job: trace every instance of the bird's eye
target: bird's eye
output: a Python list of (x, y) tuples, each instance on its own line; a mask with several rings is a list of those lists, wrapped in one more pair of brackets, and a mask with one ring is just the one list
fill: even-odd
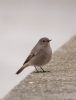
[(44, 39), (42, 42), (46, 42)]

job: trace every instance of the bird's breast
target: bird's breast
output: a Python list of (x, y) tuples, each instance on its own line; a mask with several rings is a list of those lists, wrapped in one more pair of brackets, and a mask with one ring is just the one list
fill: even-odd
[(42, 66), (48, 63), (51, 59), (52, 52), (51, 48), (47, 49), (47, 48), (40, 50), (38, 54), (32, 59), (31, 60), (33, 64), (34, 65), (38, 66)]

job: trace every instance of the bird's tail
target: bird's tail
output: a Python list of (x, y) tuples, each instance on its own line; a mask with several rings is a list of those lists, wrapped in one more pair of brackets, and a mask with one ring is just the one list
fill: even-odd
[(29, 66), (27, 62), (26, 64), (21, 67), (16, 73), (17, 75), (21, 73), (24, 69), (25, 68), (28, 66)]

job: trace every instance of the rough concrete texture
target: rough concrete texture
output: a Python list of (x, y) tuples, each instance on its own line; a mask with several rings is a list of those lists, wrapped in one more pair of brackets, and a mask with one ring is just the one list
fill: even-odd
[(20, 82), (20, 84), (15, 87), (3, 100), (76, 100), (76, 36), (74, 37), (70, 40), (70, 41), (65, 44), (54, 53), (53, 56), (52, 61), (47, 65), (45, 69), (50, 71), (51, 72), (41, 73), (33, 73), (27, 77), (27, 78)]

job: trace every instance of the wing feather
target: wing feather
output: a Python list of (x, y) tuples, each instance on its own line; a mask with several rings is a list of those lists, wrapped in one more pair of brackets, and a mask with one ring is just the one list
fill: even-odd
[(40, 48), (36, 48), (36, 45), (32, 50), (30, 54), (27, 58), (23, 64), (23, 65), (29, 61), (35, 56), (37, 55), (41, 48), (39, 49)]
[(30, 54), (25, 61), (23, 65), (29, 61), (33, 56), (34, 58), (34, 54)]

